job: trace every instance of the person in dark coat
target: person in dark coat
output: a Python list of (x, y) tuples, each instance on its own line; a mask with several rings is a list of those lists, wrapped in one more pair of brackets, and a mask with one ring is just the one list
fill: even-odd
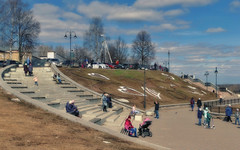
[(190, 105), (192, 110), (193, 111), (195, 103), (193, 96), (190, 101)]
[(159, 119), (159, 104), (157, 100), (154, 102), (155, 107), (154, 112), (156, 116), (154, 117), (158, 119)]
[(197, 115), (199, 120), (198, 126), (199, 125), (200, 127), (202, 123), (201, 122), (203, 114), (203, 112), (201, 108), (199, 108), (198, 111)]
[(226, 121), (228, 122), (231, 121), (232, 122), (231, 118), (232, 112), (231, 104), (228, 104), (230, 105), (226, 107), (225, 111), (227, 119)]
[(108, 94), (107, 97), (107, 102), (108, 108), (112, 108), (112, 102), (110, 94)]
[(24, 64), (24, 71), (26, 77), (28, 72), (28, 67), (26, 61)]
[(31, 62), (30, 61), (28, 69), (29, 73), (29, 76), (32, 76), (33, 72), (33, 67)]
[(79, 117), (80, 117), (79, 112), (76, 106), (74, 105), (75, 101), (74, 100), (70, 100), (70, 101), (66, 103), (66, 112), (76, 116)]
[(201, 98), (200, 97), (197, 101), (197, 104), (198, 108), (201, 108), (202, 104)]

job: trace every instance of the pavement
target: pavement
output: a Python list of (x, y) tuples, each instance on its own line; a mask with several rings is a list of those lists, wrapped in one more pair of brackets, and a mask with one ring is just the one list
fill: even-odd
[[(223, 121), (218, 119), (214, 119), (214, 125), (217, 127), (214, 129), (208, 129), (201, 126), (195, 125), (198, 121), (197, 116), (197, 110), (192, 111), (187, 107), (177, 107), (179, 108), (164, 109), (160, 110), (160, 118), (158, 119), (151, 117), (152, 121), (153, 121), (150, 129), (153, 133), (153, 137), (144, 137), (146, 138), (139, 137), (146, 141), (176, 150), (198, 150), (202, 149), (207, 150), (235, 150), (239, 149), (240, 130), (240, 126), (236, 125), (232, 123)], [(234, 117), (231, 118), (234, 120)]]

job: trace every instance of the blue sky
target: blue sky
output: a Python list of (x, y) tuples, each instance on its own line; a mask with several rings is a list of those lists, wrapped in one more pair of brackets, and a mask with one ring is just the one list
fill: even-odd
[(120, 35), (131, 48), (131, 44), (139, 31), (145, 30), (151, 34), (152, 40), (156, 47), (156, 57), (154, 61), (162, 65), (167, 59), (167, 53), (169, 49), (171, 53), (171, 72), (180, 75), (182, 72), (186, 74), (193, 74), (205, 81), (204, 72), (210, 71), (209, 80), (215, 83), (215, 75), (214, 73), (215, 67), (218, 67), (218, 83), (240, 83), (239, 77), (240, 71), (240, 16), (240, 0), (98, 0), (100, 1), (92, 0), (23, 0), (29, 4), (36, 18), (41, 24), (40, 43), (46, 45), (52, 45), (54, 46), (61, 45), (68, 49), (69, 41), (63, 38), (65, 31), (74, 30), (77, 34), (79, 38), (73, 41), (74, 44), (82, 45), (82, 37), (84, 32), (88, 29), (90, 19), (95, 16), (102, 17), (104, 25), (105, 34), (114, 40)]

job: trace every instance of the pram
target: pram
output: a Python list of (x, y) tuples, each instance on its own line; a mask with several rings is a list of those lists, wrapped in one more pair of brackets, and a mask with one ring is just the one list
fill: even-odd
[(148, 118), (146, 118), (143, 123), (139, 125), (138, 132), (138, 136), (142, 136), (143, 137), (148, 136), (152, 137), (152, 133), (148, 127), (151, 125), (152, 121)]

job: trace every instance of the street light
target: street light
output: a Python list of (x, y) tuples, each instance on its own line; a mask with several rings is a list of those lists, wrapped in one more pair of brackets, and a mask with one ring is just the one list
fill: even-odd
[(70, 30), (71, 31), (66, 31), (65, 34), (64, 38), (67, 39), (69, 34), (70, 44), (70, 66), (72, 63), (72, 57), (71, 59), (72, 55), (72, 50), (71, 46), (72, 38), (75, 38), (76, 40), (77, 37), (75, 32)]
[(144, 108), (146, 111), (146, 70), (145, 72), (146, 69), (144, 65)]
[(207, 70), (204, 75), (206, 76), (206, 81), (205, 85), (208, 92), (208, 78), (209, 72)]
[(216, 74), (216, 85), (215, 83), (216, 89), (216, 99), (217, 97), (217, 89), (218, 91), (217, 86), (217, 77), (218, 71), (216, 66), (216, 69), (214, 73)]

